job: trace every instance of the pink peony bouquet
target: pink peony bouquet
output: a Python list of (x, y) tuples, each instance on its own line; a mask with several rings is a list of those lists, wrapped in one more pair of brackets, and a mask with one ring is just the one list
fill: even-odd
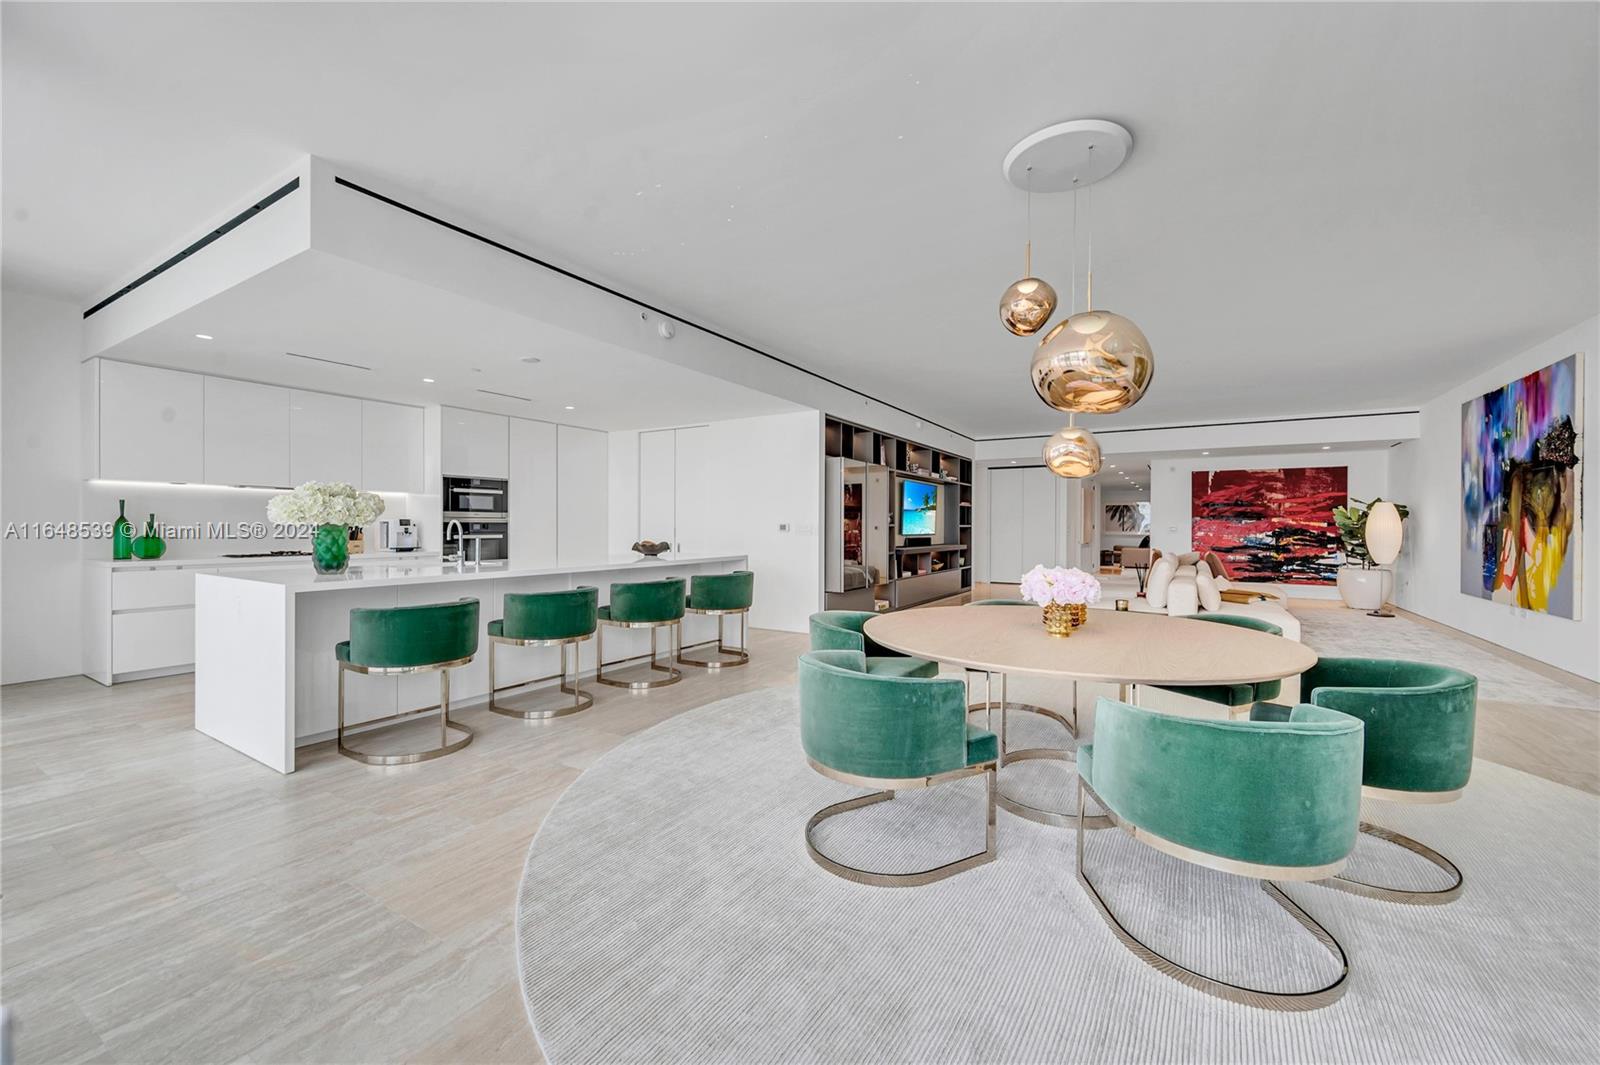
[(1037, 565), (1022, 577), (1020, 585), (1021, 596), (1030, 602), (1042, 605), (1093, 604), (1101, 599), (1101, 585), (1094, 577), (1080, 569)]

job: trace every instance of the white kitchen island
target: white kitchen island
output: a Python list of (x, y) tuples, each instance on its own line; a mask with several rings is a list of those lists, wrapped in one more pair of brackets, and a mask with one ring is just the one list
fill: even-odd
[[(743, 569), (744, 555), (713, 555), (654, 560), (614, 559), (562, 566), (522, 566), (515, 563), (485, 563), (480, 566), (433, 563), (368, 564), (336, 576), (316, 575), (308, 560), (303, 568), (234, 569), (195, 576), (195, 729), (283, 773), (294, 772), (296, 747), (333, 738), (337, 722), (337, 668), (334, 645), (348, 638), (351, 608), (408, 606), (474, 597), (480, 601), (480, 629), (501, 615), (505, 593), (563, 590), (583, 585), (598, 586), (601, 605), (608, 602), (610, 585)], [(346, 727), (438, 704), (438, 677), (423, 674), (397, 677), (358, 676), (346, 682)], [(525, 648), (498, 658), (501, 685), (551, 676), (557, 671), (557, 648)], [(480, 649), (471, 664), (451, 671), (451, 709), (488, 699), (487, 638), (480, 632)], [(649, 655), (649, 631), (618, 628), (606, 632), (606, 667)], [(684, 620), (684, 645), (715, 639), (716, 619), (691, 615)], [(580, 645), (578, 670), (593, 673), (595, 640)]]

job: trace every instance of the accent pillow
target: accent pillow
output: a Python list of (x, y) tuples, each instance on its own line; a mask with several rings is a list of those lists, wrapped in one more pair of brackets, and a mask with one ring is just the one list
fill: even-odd
[(1203, 557), (1203, 560), (1210, 569), (1213, 577), (1221, 579), (1226, 579), (1227, 573), (1222, 561), (1218, 555), (1213, 551), (1207, 551)]
[(1168, 588), (1177, 568), (1176, 563), (1172, 556), (1164, 556), (1155, 561), (1148, 574), (1146, 584), (1146, 600), (1152, 607), (1163, 608), (1167, 605)]
[(1199, 566), (1195, 576), (1195, 581), (1200, 609), (1207, 611), (1219, 611), (1222, 603), (1220, 591), (1216, 586), (1215, 580), (1209, 568), (1205, 566)]

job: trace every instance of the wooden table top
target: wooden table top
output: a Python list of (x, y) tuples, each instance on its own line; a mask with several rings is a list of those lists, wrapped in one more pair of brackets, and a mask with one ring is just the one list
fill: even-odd
[(965, 606), (916, 609), (878, 616), (867, 621), (864, 632), (882, 646), (917, 657), (994, 672), (1051, 676), (1085, 681), (1161, 685), (1201, 685), (1262, 682), (1300, 674), (1317, 662), (1317, 655), (1299, 642), (1242, 627), (1150, 613), (1090, 610), (1087, 623), (1065, 638), (1050, 636), (1043, 628), (1039, 606)]

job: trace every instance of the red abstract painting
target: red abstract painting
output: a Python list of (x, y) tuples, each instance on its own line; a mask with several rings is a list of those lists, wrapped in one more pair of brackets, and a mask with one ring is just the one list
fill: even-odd
[(1192, 542), (1194, 551), (1213, 551), (1222, 558), (1229, 577), (1237, 581), (1267, 581), (1294, 584), (1334, 585), (1341, 559), (1341, 544), (1332, 510), (1348, 503), (1346, 466), (1253, 470), (1195, 471), (1192, 476)]

